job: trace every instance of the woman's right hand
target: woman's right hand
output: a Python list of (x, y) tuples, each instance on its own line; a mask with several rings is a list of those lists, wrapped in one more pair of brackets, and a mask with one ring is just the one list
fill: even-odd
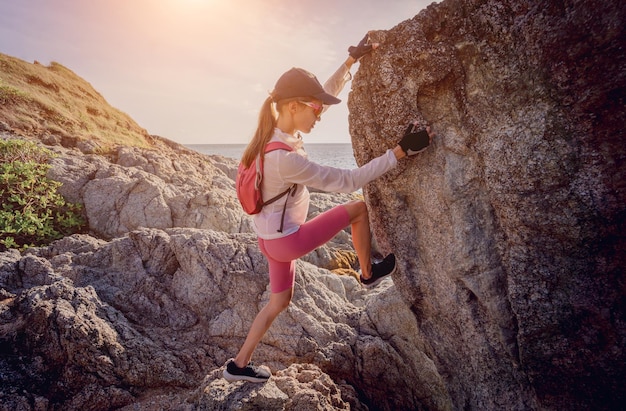
[(429, 146), (432, 141), (433, 134), (431, 134), (430, 127), (427, 126), (425, 129), (417, 130), (417, 123), (410, 123), (407, 128), (402, 138), (398, 144), (407, 156), (413, 156), (425, 150)]

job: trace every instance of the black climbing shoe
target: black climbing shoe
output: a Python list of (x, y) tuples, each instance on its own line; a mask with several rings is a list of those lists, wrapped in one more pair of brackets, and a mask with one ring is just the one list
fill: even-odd
[(389, 254), (380, 262), (372, 264), (372, 274), (370, 278), (366, 279), (361, 275), (360, 278), (362, 284), (368, 286), (373, 286), (377, 284), (384, 278), (389, 275), (393, 274), (396, 270), (396, 262), (394, 254)]
[(261, 367), (255, 366), (251, 363), (241, 369), (235, 364), (234, 359), (227, 360), (226, 368), (223, 373), (223, 377), (229, 382), (242, 381), (246, 381), (258, 383), (265, 382), (270, 378), (271, 374)]

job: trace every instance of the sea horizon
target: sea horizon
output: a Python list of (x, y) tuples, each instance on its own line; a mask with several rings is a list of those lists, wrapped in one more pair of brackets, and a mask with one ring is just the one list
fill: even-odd
[[(308, 143), (303, 147), (311, 160), (322, 165), (345, 169), (351, 169), (358, 168), (354, 157), (351, 143)], [(223, 143), (221, 144), (182, 144), (186, 147), (203, 154), (212, 155), (220, 155), (237, 160), (240, 159), (248, 143)]]

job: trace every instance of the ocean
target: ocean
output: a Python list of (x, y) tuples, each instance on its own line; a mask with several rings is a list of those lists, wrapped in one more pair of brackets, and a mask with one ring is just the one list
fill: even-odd
[[(317, 163), (343, 169), (352, 169), (357, 167), (353, 154), (352, 145), (348, 143), (342, 144), (309, 144), (304, 146), (306, 152), (311, 160)], [(240, 159), (246, 146), (245, 144), (187, 144), (186, 147), (203, 154), (217, 154), (238, 160)]]

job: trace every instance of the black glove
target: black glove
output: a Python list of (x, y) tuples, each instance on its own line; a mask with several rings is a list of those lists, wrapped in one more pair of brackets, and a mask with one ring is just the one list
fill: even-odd
[(359, 60), (362, 56), (372, 51), (372, 46), (369, 42), (369, 34), (366, 34), (364, 38), (359, 42), (358, 46), (350, 46), (348, 50), (350, 56), (354, 58), (355, 60)]
[(399, 144), (404, 152), (409, 156), (411, 156), (419, 153), (428, 147), (430, 143), (430, 137), (427, 131), (424, 129), (417, 131), (415, 129), (416, 125), (412, 123), (408, 125), (408, 126)]

